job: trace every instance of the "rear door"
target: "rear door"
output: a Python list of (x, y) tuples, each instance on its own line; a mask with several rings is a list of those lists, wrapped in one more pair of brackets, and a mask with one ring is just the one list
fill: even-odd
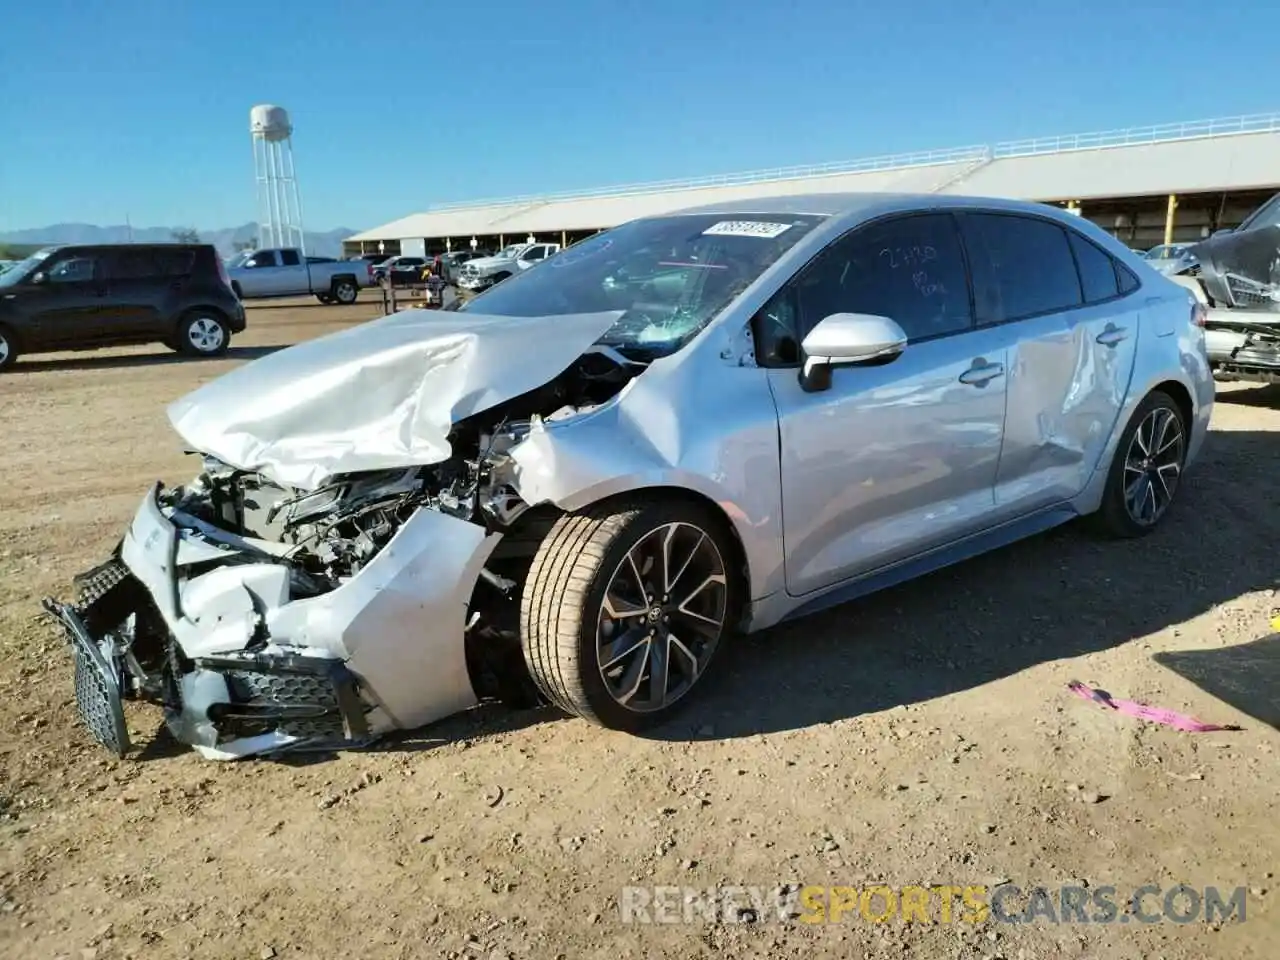
[[(1090, 254), (1106, 254), (1065, 226), (1049, 218), (993, 211), (964, 213), (960, 221), (973, 272), (976, 318), (980, 327), (1008, 329), (1012, 335), (1008, 371), (1008, 412), (995, 490), (997, 519), (1006, 520), (1059, 504), (1081, 491), (1096, 466), (1125, 393), (1132, 370), (1137, 331), (1123, 319), (1128, 308), (1117, 295), (1116, 274), (1109, 257), (1101, 264)], [(1084, 278), (1076, 257), (1084, 257)], [(1098, 274), (1099, 265), (1111, 281)]]
[(43, 277), (42, 282), (23, 289), (24, 299), (29, 305), (25, 310), (32, 323), (34, 334), (32, 339), (43, 347), (77, 347), (101, 343), (106, 337), (101, 318), (108, 291), (101, 255), (91, 251), (66, 251), (53, 254), (39, 275)]
[(162, 302), (165, 296), (166, 281), (162, 278), (157, 251), (151, 248), (123, 246), (104, 253), (103, 263), (109, 291), (101, 316), (105, 336), (121, 340), (141, 340), (154, 338), (159, 331)]

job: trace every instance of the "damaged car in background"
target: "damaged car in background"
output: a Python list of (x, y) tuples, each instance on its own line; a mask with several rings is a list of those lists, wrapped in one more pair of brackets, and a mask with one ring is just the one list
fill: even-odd
[(613, 729), (634, 730), (665, 719), (687, 702), (735, 631), (757, 631), (1086, 515), (1112, 536), (1139, 537), (1162, 521), (1205, 434), (1213, 397), (1197, 302), (1094, 226), (1048, 207), (995, 200), (864, 194), (780, 198), (641, 219), (592, 237), (449, 312), (406, 311), (279, 351), (239, 367), (171, 405), (173, 429), (200, 463), (190, 483), (148, 490), (112, 556), (78, 578), (79, 599), (44, 603), (65, 629), (74, 657), (76, 706), (95, 739), (122, 756), (131, 748), (124, 701), (158, 701), (173, 737), (215, 759), (364, 744), (389, 731), (418, 727), (494, 698), (515, 705), (546, 703)]
[(1215, 379), (1226, 382), (1280, 383), (1280, 194), (1276, 194), (1248, 216), (1238, 228), (1218, 232), (1200, 243), (1188, 246), (1186, 260), (1170, 273), (1176, 281), (1189, 288), (1206, 308), (1205, 328), (1208, 352)]

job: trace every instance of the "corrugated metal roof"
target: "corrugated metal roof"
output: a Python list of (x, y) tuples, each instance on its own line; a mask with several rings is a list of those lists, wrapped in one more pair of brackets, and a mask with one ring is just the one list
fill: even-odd
[(517, 198), (443, 207), (415, 214), (351, 237), (350, 241), (459, 237), (501, 233), (512, 237), (610, 227), (637, 218), (689, 207), (771, 196), (845, 192), (947, 193), (1048, 201), (1280, 187), (1280, 114), (1187, 123), (867, 159), (857, 161), (598, 190), (571, 195)]
[(945, 191), (1043, 201), (1240, 190), (1280, 186), (1280, 133), (1272, 132), (1157, 144), (1072, 151), (1060, 153), (992, 160)]

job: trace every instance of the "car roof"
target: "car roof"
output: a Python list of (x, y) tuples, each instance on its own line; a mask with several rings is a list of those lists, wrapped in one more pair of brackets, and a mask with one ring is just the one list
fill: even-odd
[(928, 208), (933, 209), (960, 208), (978, 206), (994, 209), (1029, 212), (1062, 211), (1044, 204), (990, 197), (909, 193), (851, 193), (822, 193), (765, 197), (720, 202), (673, 211), (670, 215), (710, 214), (809, 215), (839, 218), (861, 218)]

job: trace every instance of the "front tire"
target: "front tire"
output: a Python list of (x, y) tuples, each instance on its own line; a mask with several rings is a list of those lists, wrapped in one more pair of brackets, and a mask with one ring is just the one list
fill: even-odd
[(227, 351), (230, 341), (230, 331), (224, 317), (214, 311), (206, 310), (196, 310), (184, 315), (178, 326), (178, 340), (181, 352), (190, 356), (205, 357), (213, 357), (222, 355)]
[(686, 703), (688, 693), (700, 682), (736, 620), (743, 585), (723, 523), (709, 510), (691, 502), (671, 501), (603, 503), (560, 518), (538, 548), (521, 599), (521, 643), (530, 674), (544, 697), (565, 711), (613, 729), (638, 730), (667, 719)]
[(1121, 436), (1108, 476), (1100, 508), (1092, 518), (1097, 531), (1107, 536), (1126, 539), (1144, 536), (1152, 532), (1166, 516), (1180, 485), (1187, 454), (1188, 427), (1177, 403), (1165, 392), (1157, 390), (1148, 395), (1137, 408)]

